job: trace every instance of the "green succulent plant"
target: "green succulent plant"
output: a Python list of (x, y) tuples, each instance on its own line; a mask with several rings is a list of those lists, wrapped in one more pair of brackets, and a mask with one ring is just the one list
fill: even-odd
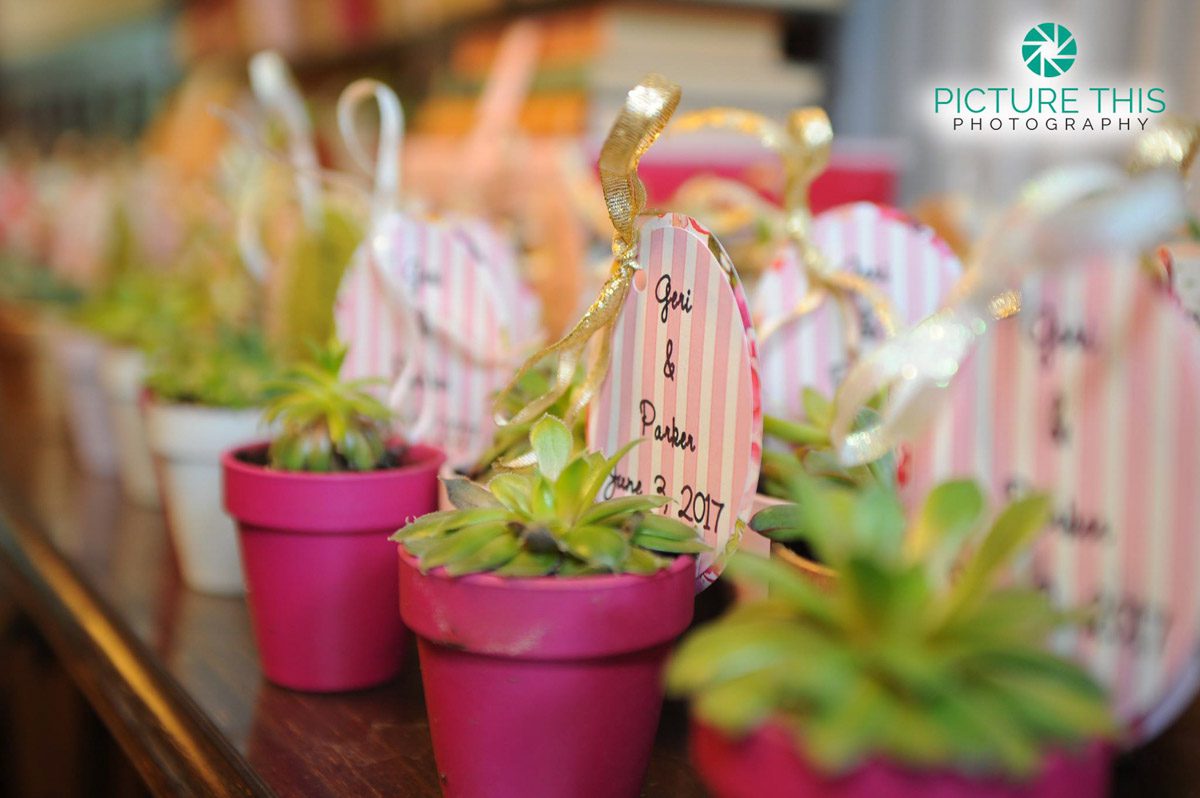
[[(765, 494), (780, 498), (787, 498), (787, 480), (797, 464), (807, 473), (843, 484), (863, 487), (874, 484), (893, 485), (895, 478), (895, 459), (892, 453), (870, 463), (851, 467), (842, 466), (833, 449), (830, 430), (834, 412), (832, 401), (813, 388), (804, 388), (802, 399), (805, 416), (801, 422), (764, 414), (764, 438), (785, 445), (787, 452), (764, 447), (760, 480)], [(854, 426), (856, 430), (874, 423), (878, 417), (878, 398), (859, 413)]]
[(331, 204), (324, 209), (320, 229), (302, 229), (285, 254), (284, 268), (280, 270), (278, 291), (273, 295), (269, 326), (272, 346), (287, 362), (303, 359), (308, 355), (312, 342), (327, 341), (334, 334), (334, 304), (341, 279), (363, 237), (362, 225), (349, 213)]
[(1049, 502), (1042, 494), (1012, 502), (987, 528), (985, 502), (978, 486), (968, 480), (943, 483), (931, 491), (912, 524), (907, 524), (894, 494), (879, 485), (860, 490), (805, 477), (796, 482), (798, 504), (769, 508), (754, 516), (759, 528), (773, 529), (783, 537), (803, 537), (840, 576), (824, 590), (779, 562), (738, 555), (730, 564), (729, 573), (769, 584), (769, 598), (742, 606), (686, 639), (667, 669), (669, 692), (690, 697), (697, 718), (735, 738), (771, 722), (792, 732), (801, 755), (825, 772), (840, 773), (877, 756), (920, 769), (952, 769), (973, 773), (1002, 772), (1018, 778), (1033, 774), (1045, 753), (1109, 736), (1115, 731), (1103, 690), (1079, 667), (1047, 650), (1048, 635), (1074, 617), (1053, 608), (1048, 598), (1037, 590), (997, 584), (1000, 573), (1029, 545), (1048, 520)]
[[(530, 432), (537, 419), (521, 424), (510, 423), (498, 426), (490, 446), (476, 461), (466, 473), (474, 481), (485, 483), (504, 469), (502, 464), (516, 461), (530, 452)], [(525, 373), (512, 391), (506, 394), (499, 409), (507, 417), (512, 418), (530, 401), (546, 392), (555, 378), (555, 363), (547, 362)], [(584, 370), (581, 365), (575, 371), (571, 387), (547, 409), (546, 413), (557, 418), (564, 418), (574, 398), (576, 388), (582, 381)], [(586, 427), (586, 414), (580, 413), (572, 426), (573, 439), (576, 447), (583, 446)]]
[(226, 408), (245, 408), (263, 405), (267, 398), (268, 390), (276, 376), (276, 363), (267, 349), (264, 336), (257, 330), (240, 331), (231, 329), (222, 329), (215, 332), (176, 336), (150, 352), (145, 385), (155, 394), (168, 401)]
[(447, 492), (456, 509), (428, 514), (404, 527), (392, 537), (416, 557), (423, 572), (443, 565), (451, 576), (490, 571), (505, 577), (569, 576), (611, 573), (651, 574), (669, 565), (674, 555), (698, 553), (707, 549), (691, 526), (654, 511), (670, 503), (670, 497), (632, 495), (596, 502), (613, 468), (636, 442), (607, 458), (599, 452), (575, 451), (572, 431), (559, 418), (545, 414), (530, 428), (529, 444), (537, 457), (536, 469), (529, 473), (500, 473), (485, 486), (463, 479), (446, 480)]
[(277, 425), (280, 431), (271, 442), (268, 454), (271, 467), (289, 471), (367, 471), (389, 466), (393, 457), (386, 446), (392, 434), (393, 412), (368, 390), (378, 381), (369, 379), (342, 380), (339, 374), (348, 349), (335, 342), (324, 349), (314, 349), (311, 360), (298, 363), (270, 388), (264, 419), (270, 425)]
[(145, 350), (151, 348), (159, 341), (175, 333), (184, 300), (173, 283), (163, 275), (140, 271), (126, 271), (115, 276), (103, 289), (87, 298), (73, 310), (72, 319), (81, 326), (112, 342)]

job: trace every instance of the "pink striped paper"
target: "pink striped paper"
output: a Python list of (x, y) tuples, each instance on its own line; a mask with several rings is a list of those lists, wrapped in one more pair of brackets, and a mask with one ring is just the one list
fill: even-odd
[[(812, 224), (812, 239), (834, 270), (860, 275), (874, 283), (892, 302), (898, 328), (910, 325), (933, 313), (961, 272), (961, 264), (945, 242), (932, 231), (894, 208), (862, 202), (838, 207), (817, 215)], [(843, 311), (829, 298), (819, 308), (762, 342), (763, 405), (767, 413), (792, 418), (803, 417), (802, 390), (810, 386), (829, 396), (847, 370)], [(753, 293), (753, 316), (758, 326), (786, 315), (808, 292), (808, 281), (798, 264), (796, 247), (786, 246), (770, 269), (761, 277)], [(865, 317), (861, 346), (866, 347), (882, 335), (868, 303), (860, 298), (857, 302)]]
[(543, 336), (542, 304), (539, 295), (521, 272), (515, 248), (494, 226), (481, 219), (469, 217), (451, 219), (453, 225), (467, 235), (477, 260), (491, 275), (493, 285), (499, 296), (495, 306), (500, 316), (502, 333), (510, 337), (513, 347), (532, 351)]
[(649, 222), (641, 229), (638, 275), (615, 327), (610, 371), (592, 406), (588, 434), (590, 447), (611, 454), (631, 440), (646, 439), (618, 464), (605, 487), (604, 496), (661, 493), (676, 499), (662, 511), (694, 525), (714, 550), (698, 558), (697, 590), (714, 582), (745, 531), (758, 478), (762, 431), (756, 348), (749, 314), (736, 272), (716, 238), (689, 217), (668, 213)]
[(1152, 737), (1172, 719), (1182, 687), (1194, 694), (1192, 679), (1200, 650), (1200, 535), (1200, 427), (1195, 404), (1200, 392), (1200, 337), (1172, 299), (1142, 276), (1134, 263), (1096, 263), (1063, 275), (1029, 282), (1022, 290), (1022, 314), (997, 324), (955, 375), (948, 404), (933, 427), (912, 444), (908, 496), (914, 502), (937, 481), (954, 476), (972, 476), (990, 487), (996, 500), (1031, 490), (1048, 490), (1055, 498), (1054, 519), (1025, 569), (1063, 605), (1095, 610), (1095, 621), (1083, 631), (1064, 635), (1057, 643), (1080, 658), (1112, 690), (1119, 717), (1129, 726), (1132, 743)]
[[(367, 261), (374, 253), (362, 248), (342, 281), (335, 311), (338, 333), (351, 347), (342, 371), (346, 377), (382, 377), (390, 383), (399, 374), (407, 357), (419, 357), (420, 371), (415, 388), (399, 411), (401, 429), (411, 429), (424, 402), (432, 404), (433, 424), (425, 442), (444, 448), (452, 465), (468, 465), (486, 449), (494, 432), (492, 396), (506, 381), (519, 354), (511, 320), (514, 309), (508, 298), (509, 289), (493, 277), (486, 263), (490, 258), (511, 258), (499, 237), (487, 239), (456, 226), (436, 224), (397, 214), (387, 218), (374, 235), (384, 237), (385, 262), (376, 270)], [(389, 290), (407, 295), (419, 314), (420, 341), (405, 340), (405, 327), (388, 298)], [(493, 249), (484, 251), (480, 242), (487, 241)]]

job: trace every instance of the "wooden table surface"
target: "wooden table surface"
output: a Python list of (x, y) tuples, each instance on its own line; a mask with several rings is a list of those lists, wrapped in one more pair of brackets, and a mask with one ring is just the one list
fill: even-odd
[[(31, 376), (40, 365), (10, 339), (0, 342), (0, 577), (35, 623), (152, 790), (159, 795), (439, 796), (415, 649), (410, 650), (401, 677), (378, 689), (335, 695), (306, 695), (271, 686), (261, 677), (245, 601), (200, 595), (182, 587), (161, 512), (140, 508), (125, 501), (115, 480), (86, 476), (73, 461), (61, 427), (46, 410), (51, 406)], [(1193, 704), (1163, 737), (1117, 762), (1115, 794), (1125, 796), (1200, 795), (1200, 704)], [(642, 795), (681, 798), (704, 794), (686, 759), (686, 717), (681, 706), (667, 703)]]

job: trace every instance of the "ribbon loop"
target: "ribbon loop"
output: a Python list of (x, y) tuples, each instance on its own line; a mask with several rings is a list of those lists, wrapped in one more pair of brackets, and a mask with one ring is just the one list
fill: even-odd
[(821, 307), (826, 299), (834, 299), (842, 313), (846, 329), (846, 345), (852, 360), (857, 354), (859, 342), (860, 312), (853, 299), (856, 294), (869, 303), (885, 334), (890, 337), (895, 331), (894, 315), (889, 299), (870, 282), (857, 275), (835, 271), (812, 241), (810, 233), (812, 217), (809, 201), (809, 193), (813, 182), (828, 166), (834, 133), (828, 115), (821, 107), (798, 108), (791, 113), (785, 126), (759, 114), (734, 108), (711, 108), (683, 115), (672, 127), (674, 132), (693, 132), (703, 129), (721, 129), (750, 136), (782, 160), (785, 172), (782, 229), (795, 247), (809, 285), (808, 291), (795, 305), (780, 317), (762, 321), (759, 342), (762, 347), (777, 333)]
[[(569, 425), (588, 404), (607, 374), (613, 325), (624, 303), (635, 270), (638, 245), (637, 220), (646, 203), (646, 190), (637, 172), (639, 160), (664, 130), (680, 99), (681, 88), (663, 77), (651, 74), (647, 76), (630, 92), (602, 147), (598, 163), (602, 189), (613, 229), (613, 262), (609, 277), (597, 297), (573, 328), (558, 341), (531, 356), (518, 370), (506, 388), (496, 398), (496, 423), (521, 425), (535, 420), (569, 390), (589, 342), (598, 332), (601, 337), (591, 356), (583, 383), (572, 396), (565, 419)], [(530, 402), (511, 418), (504, 418), (501, 409), (504, 398), (510, 395), (528, 372), (550, 358), (557, 358), (554, 381), (550, 389)], [(527, 457), (503, 465), (510, 469), (534, 464)]]
[(639, 160), (663, 131), (679, 103), (681, 92), (679, 87), (661, 76), (651, 74), (627, 94), (626, 102), (610, 130), (600, 154), (598, 165), (603, 194), (613, 228), (613, 255), (618, 264), (635, 268), (637, 243), (636, 222), (646, 203), (646, 191), (637, 171)]
[(265, 50), (252, 57), (249, 66), (251, 85), (258, 101), (269, 113), (278, 115), (286, 128), (290, 161), (294, 168), (298, 193), (306, 225), (311, 229), (319, 229), (322, 223), (321, 202), (318, 174), (318, 162), (311, 125), (303, 100), (285, 60), (277, 51)]
[[(384, 216), (396, 210), (401, 174), (399, 157), (403, 142), (404, 128), (403, 108), (394, 91), (386, 85), (374, 79), (359, 79), (348, 85), (340, 95), (337, 105), (337, 119), (340, 132), (350, 155), (364, 172), (374, 175), (371, 219), (375, 227)], [(358, 134), (355, 116), (360, 103), (373, 98), (379, 108), (380, 122), (376, 154), (373, 158), (367, 153)]]

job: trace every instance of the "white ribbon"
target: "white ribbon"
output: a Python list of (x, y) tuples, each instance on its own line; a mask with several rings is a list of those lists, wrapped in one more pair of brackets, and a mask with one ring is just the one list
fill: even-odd
[[(419, 344), (423, 339), (419, 318), (419, 311), (402, 282), (391, 280), (383, 268), (384, 263), (395, 262), (394, 237), (387, 233), (387, 220), (399, 209), (400, 157), (404, 133), (404, 117), (402, 105), (392, 89), (377, 80), (360, 79), (347, 86), (339, 97), (337, 111), (339, 130), (352, 158), (363, 171), (373, 175), (371, 202), (371, 223), (362, 255), (380, 294), (403, 329), (403, 339), (409, 343), (401, 370), (393, 378), (388, 397), (388, 404), (398, 411), (414, 401), (412, 395), (422, 369), (423, 349)], [(358, 134), (356, 115), (360, 104), (373, 99), (379, 108), (380, 129), (375, 157), (368, 154)], [(423, 440), (432, 429), (434, 404), (429, 400), (429, 391), (423, 391), (416, 409), (416, 419), (405, 432), (405, 439)]]
[[(292, 167), (305, 225), (310, 229), (319, 229), (323, 222), (321, 208), (320, 173), (311, 127), (303, 100), (284, 60), (276, 51), (266, 50), (253, 55), (249, 65), (250, 80), (255, 97), (268, 116), (275, 115), (283, 122), (287, 135), (288, 155), (287, 162)], [(240, 255), (250, 274), (262, 284), (269, 280), (272, 269), (271, 259), (261, 239), (259, 223), (263, 203), (262, 168), (254, 167), (244, 180), (239, 199), (236, 223), (236, 239)], [(225, 109), (215, 109), (249, 146), (271, 157), (276, 157), (254, 132), (249, 123)]]
[[(383, 217), (397, 209), (400, 178), (400, 156), (405, 124), (402, 106), (394, 91), (381, 82), (369, 79), (360, 79), (346, 87), (339, 98), (337, 106), (337, 119), (340, 132), (349, 153), (359, 167), (366, 173), (374, 173), (371, 213), (372, 227), (376, 226)], [(358, 105), (371, 98), (378, 105), (380, 120), (379, 142), (374, 159), (367, 153), (357, 132), (355, 117)]]
[[(831, 436), (840, 460), (848, 466), (875, 460), (904, 440), (913, 438), (934, 417), (956, 372), (996, 317), (999, 298), (1018, 289), (1026, 276), (1080, 266), (1091, 258), (1116, 251), (1136, 254), (1157, 242), (1183, 222), (1184, 192), (1179, 176), (1163, 169), (1131, 179), (1119, 170), (1105, 166), (1087, 165), (1049, 172), (1028, 185), (1018, 202), (996, 223), (975, 251), (981, 254), (952, 291), (945, 308), (896, 337), (886, 341), (853, 365), (837, 392)], [(866, 429), (850, 432), (859, 412), (878, 392), (892, 388), (880, 422)]]
[(269, 114), (276, 114), (284, 124), (287, 134), (289, 159), (293, 165), (299, 198), (306, 224), (312, 230), (322, 227), (321, 196), (318, 177), (319, 167), (310, 121), (302, 97), (282, 56), (273, 50), (265, 50), (253, 56), (248, 67), (252, 89), (258, 101)]

